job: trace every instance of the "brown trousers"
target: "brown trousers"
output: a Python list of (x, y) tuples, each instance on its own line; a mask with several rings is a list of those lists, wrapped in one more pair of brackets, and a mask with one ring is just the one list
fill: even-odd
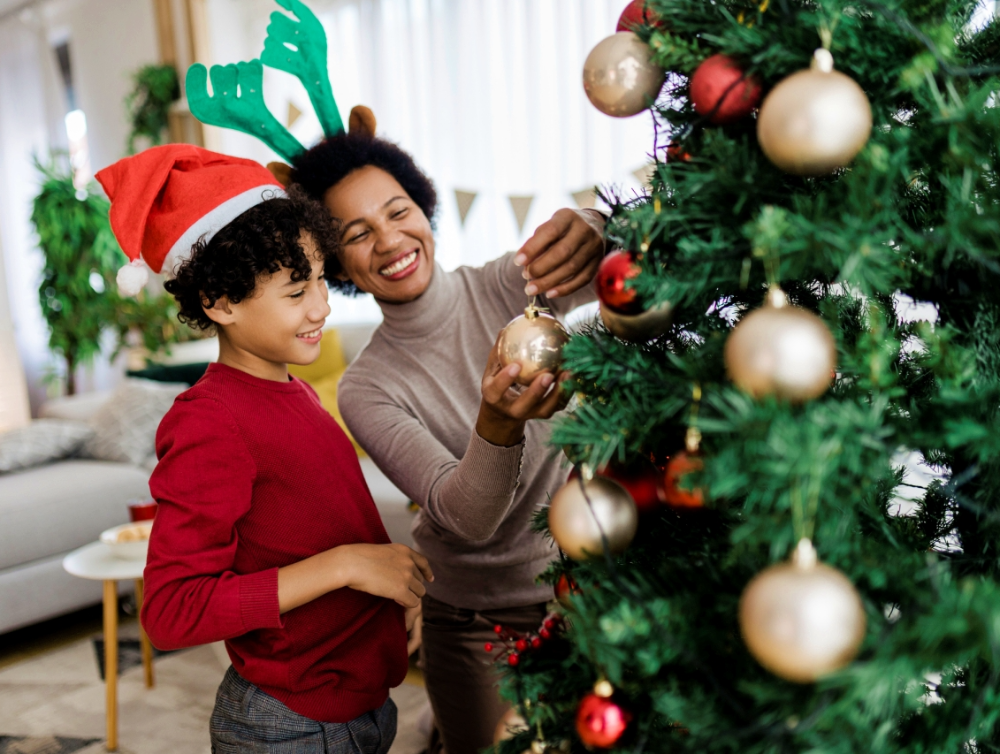
[(500, 699), (498, 692), (498, 672), (493, 660), (499, 650), (490, 654), (484, 651), (484, 643), (493, 642), (499, 646), (493, 627), (499, 624), (521, 633), (537, 630), (546, 614), (546, 603), (480, 612), (454, 607), (425, 595), (423, 599), (423, 634), (421, 656), (426, 686), (437, 725), (429, 754), (477, 754), (484, 748), (492, 745), (496, 726), (509, 705)]

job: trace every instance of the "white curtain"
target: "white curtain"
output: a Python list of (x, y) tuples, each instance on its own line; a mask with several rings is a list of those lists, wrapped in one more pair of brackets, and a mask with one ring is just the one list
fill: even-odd
[[(576, 206), (572, 194), (598, 184), (615, 184), (627, 194), (642, 188), (633, 173), (647, 162), (654, 138), (649, 114), (618, 120), (599, 113), (587, 100), (580, 81), (583, 63), (592, 46), (612, 32), (625, 0), (307, 0), (328, 30), (330, 79), (344, 119), (354, 104), (370, 105), (378, 119), (378, 133), (408, 149), (437, 185), (440, 204), (437, 232), (438, 260), (447, 268), (479, 264), (519, 245), (559, 207)], [(213, 63), (227, 63), (260, 55), (269, 15), (279, 6), (271, 0), (209, 0)], [(322, 136), (303, 87), (290, 75), (266, 69), (265, 96), (271, 111), (284, 122), (291, 103), (305, 114), (290, 129), (307, 146)], [(259, 142), (245, 135), (211, 129), (214, 148), (266, 162), (277, 158)], [(378, 315), (371, 303), (334, 302), (334, 319), (368, 319)], [(533, 196), (523, 230), (519, 231), (509, 196)], [(464, 225), (460, 222), (455, 189), (477, 193)]]
[(46, 398), (42, 380), (51, 358), (47, 348), (48, 333), (38, 302), (38, 288), (42, 257), (36, 246), (29, 220), (32, 200), (38, 189), (38, 175), (32, 163), (32, 154), (45, 161), (51, 144), (65, 144), (65, 137), (61, 136), (63, 108), (53, 60), (43, 22), (33, 11), (25, 11), (0, 23), (0, 195), (0, 240), (5, 288), (0, 294), (0, 329), (11, 327), (19, 354), (9, 351), (9, 333), (0, 342), (0, 403), (10, 402), (12, 417), (24, 417), (24, 385), (26, 376), (32, 406), (36, 408)]

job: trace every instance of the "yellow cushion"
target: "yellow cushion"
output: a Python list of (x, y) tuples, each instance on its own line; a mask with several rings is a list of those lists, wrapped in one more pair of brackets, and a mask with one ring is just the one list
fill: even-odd
[(344, 430), (360, 456), (365, 456), (364, 452), (348, 430), (337, 405), (337, 386), (347, 367), (340, 341), (339, 334), (334, 328), (324, 332), (321, 342), (321, 356), (310, 365), (288, 365), (289, 373), (310, 384), (316, 392), (322, 405)]

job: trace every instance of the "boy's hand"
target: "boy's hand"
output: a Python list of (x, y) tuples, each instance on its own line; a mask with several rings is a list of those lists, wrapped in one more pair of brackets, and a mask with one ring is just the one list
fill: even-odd
[(419, 649), (422, 643), (422, 604), (418, 604), (415, 608), (407, 608), (405, 612), (406, 627), (408, 634), (407, 651), (407, 655), (410, 656)]
[(371, 594), (393, 600), (406, 608), (415, 608), (420, 605), (420, 599), (426, 592), (423, 581), (433, 581), (433, 574), (426, 558), (405, 545), (393, 543), (385, 545), (363, 544), (344, 545), (336, 549), (344, 559), (348, 587)]

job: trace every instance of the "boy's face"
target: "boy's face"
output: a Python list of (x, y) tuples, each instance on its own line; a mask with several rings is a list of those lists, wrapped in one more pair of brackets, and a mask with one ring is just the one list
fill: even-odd
[(297, 282), (291, 280), (291, 270), (283, 267), (273, 276), (258, 278), (253, 295), (235, 305), (223, 299), (206, 312), (220, 327), (220, 361), (257, 376), (272, 379), (287, 379), (285, 368), (287, 364), (309, 365), (320, 356), (321, 329), (331, 310), (328, 300), (328, 291), (323, 275), (324, 264), (312, 235), (304, 232), (299, 241), (312, 267), (310, 279)]
[(434, 250), (433, 232), (428, 218), (393, 176), (378, 167), (366, 166), (351, 173), (325, 193), (324, 202), (331, 214), (342, 222), (342, 251), (338, 256), (345, 273), (362, 291), (373, 294), (376, 299), (392, 303), (404, 303), (418, 298), (428, 287), (433, 272)]

